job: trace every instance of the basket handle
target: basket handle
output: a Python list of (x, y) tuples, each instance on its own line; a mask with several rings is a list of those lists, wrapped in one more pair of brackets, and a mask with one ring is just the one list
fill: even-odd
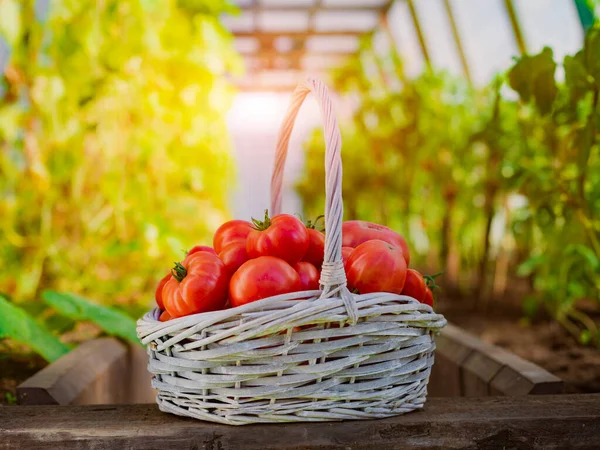
[(324, 261), (320, 281), (323, 291), (322, 297), (327, 297), (340, 292), (345, 301), (352, 303), (346, 305), (350, 316), (354, 316), (356, 309), (353, 299), (346, 287), (346, 279), (342, 259), (342, 220), (343, 216), (342, 187), (341, 136), (328, 87), (318, 79), (310, 77), (304, 82), (298, 85), (294, 92), (279, 133), (276, 151), (275, 163), (271, 181), (271, 213), (275, 215), (281, 213), (283, 175), (289, 142), (295, 121), (301, 106), (307, 95), (312, 91), (320, 106), (323, 121), (326, 150), (325, 161), (326, 195), (325, 218), (326, 231)]

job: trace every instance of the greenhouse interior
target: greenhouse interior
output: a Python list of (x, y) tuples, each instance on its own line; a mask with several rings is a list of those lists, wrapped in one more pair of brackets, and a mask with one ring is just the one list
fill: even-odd
[[(600, 0), (0, 0), (0, 412), (9, 448), (34, 448), (42, 428), (22, 422), (39, 405), (82, 406), (117, 403), (127, 423), (134, 404), (169, 413), (152, 419), (166, 427), (183, 414), (207, 422), (184, 445), (200, 442), (218, 427), (249, 423), (258, 437), (262, 422), (286, 422), (270, 446), (256, 436), (246, 448), (513, 448), (600, 448)], [(411, 440), (408, 434), (385, 441), (371, 429), (352, 430), (346, 420), (376, 418), (378, 424), (435, 419), (446, 407), (467, 408), (471, 418), (486, 412), (461, 397), (507, 397), (506, 421), (461, 434), (448, 425), (434, 443), (430, 429)], [(47, 448), (147, 448), (123, 434), (97, 436), (82, 427), (52, 439)], [(339, 427), (292, 447), (294, 422), (340, 421)], [(189, 448), (242, 448), (241, 437), (223, 430), (225, 446)], [(550, 411), (545, 426), (554, 432), (527, 432), (543, 411)], [(580, 428), (568, 428), (572, 406), (587, 413)], [(81, 409), (82, 417), (112, 426), (97, 410)], [(183, 445), (174, 430), (198, 423), (187, 420), (161, 437)], [(507, 422), (519, 409), (529, 418), (514, 429)], [(533, 394), (549, 395), (547, 405), (534, 403)], [(55, 435), (59, 418), (44, 426)]]

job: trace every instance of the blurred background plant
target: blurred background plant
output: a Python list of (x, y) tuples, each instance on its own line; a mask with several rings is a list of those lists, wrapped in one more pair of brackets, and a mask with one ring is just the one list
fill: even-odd
[[(219, 15), (235, 9), (225, 1), (138, 1), (0, 0), (0, 294), (0, 337), (3, 353), (35, 351), (50, 362), (65, 353), (74, 343), (106, 333), (136, 342), (134, 318), (150, 307), (156, 283), (188, 247), (211, 240), (213, 229), (230, 216), (227, 193), (235, 177), (225, 118), (235, 91), (222, 74), (242, 72), (243, 64), (233, 45), (233, 38), (218, 20)], [(88, 296), (90, 301), (72, 294), (61, 294), (47, 289)]]
[(44, 287), (92, 295), (97, 301), (120, 305), (148, 303), (156, 279), (165, 271), (165, 260), (178, 260), (185, 248), (202, 241), (208, 242), (215, 227), (228, 217), (227, 188), (232, 180), (232, 164), (224, 118), (234, 92), (221, 75), (241, 70), (241, 61), (233, 49), (231, 35), (220, 25), (217, 16), (230, 8), (224, 1), (197, 2), (189, 1), (54, 1), (50, 9), (48, 1), (1, 0), (0, 7), (0, 36), (9, 56), (0, 85), (0, 228), (0, 291), (11, 296), (17, 304), (35, 299)]
[[(514, 295), (514, 283), (523, 277), (518, 304), (530, 318), (542, 307), (581, 342), (600, 344), (597, 322), (584, 311), (598, 312), (600, 305), (600, 109), (598, 103), (600, 87), (600, 26), (590, 28), (581, 51), (556, 65), (551, 48), (544, 48), (540, 54), (518, 58), (506, 75), (498, 76), (488, 87), (478, 88), (443, 72), (428, 70), (408, 83), (403, 77), (399, 59), (390, 57), (403, 86), (395, 92), (383, 89), (384, 78), (370, 76), (359, 55), (333, 74), (334, 89), (361, 99), (351, 122), (343, 126), (344, 196), (346, 218), (380, 222), (402, 231), (413, 246), (416, 264), (433, 272), (446, 269), (442, 284), (446, 290), (470, 298), (477, 308), (486, 310), (490, 299), (504, 301), (506, 295)], [(306, 146), (306, 168), (297, 188), (309, 217), (323, 211), (324, 149), (322, 132), (317, 130)], [(564, 82), (556, 83), (557, 66), (564, 70)], [(365, 40), (362, 51), (367, 53), (374, 45)]]

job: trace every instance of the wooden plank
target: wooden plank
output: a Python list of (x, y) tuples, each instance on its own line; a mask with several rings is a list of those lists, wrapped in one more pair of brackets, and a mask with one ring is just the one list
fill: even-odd
[(465, 397), (478, 397), (490, 395), (489, 385), (491, 381), (504, 365), (499, 362), (486, 353), (475, 351), (466, 359), (461, 366), (462, 370), (462, 392)]
[(128, 395), (123, 398), (123, 401), (116, 403), (154, 403), (157, 393), (151, 386), (152, 374), (147, 370), (148, 362), (148, 354), (146, 348), (139, 345), (130, 344), (128, 350), (128, 355), (129, 367), (127, 381), (128, 379), (128, 387), (127, 389)]
[[(459, 395), (455, 386), (456, 379), (460, 380), (460, 395), (469, 396), (542, 394), (558, 394), (563, 392), (564, 386), (561, 380), (544, 369), (501, 348), (484, 342), (475, 336), (449, 323), (443, 330), (437, 341), (436, 362), (433, 367), (432, 378), (431, 395), (442, 396), (450, 396)], [(457, 365), (459, 374), (455, 374)], [(436, 368), (439, 360), (441, 366)]]
[(473, 350), (452, 338), (452, 325), (449, 332), (442, 331), (440, 335), (436, 337), (436, 345), (435, 362), (433, 366), (428, 387), (428, 392), (430, 396), (437, 397), (457, 397), (462, 395), (462, 383), (461, 366)]
[(127, 348), (116, 339), (108, 338), (102, 338), (86, 342), (58, 360), (43, 369), (17, 387), (17, 394), (18, 402), (23, 405), (42, 404), (55, 404), (62, 405), (98, 403), (115, 403), (123, 393), (123, 385), (112, 373), (118, 371), (122, 377), (126, 372)]
[(273, 425), (254, 425), (237, 427), (212, 424), (159, 412), (156, 405), (84, 406), (65, 407), (55, 406), (19, 406), (0, 408), (0, 448), (30, 450), (135, 449), (201, 449), (216, 450), (239, 449), (250, 450), (317, 449), (321, 450), (412, 449), (451, 449), (456, 448), (507, 449), (600, 449), (600, 394), (575, 395), (476, 398), (429, 399), (424, 410), (393, 418), (380, 420), (328, 423), (308, 423)]
[(540, 367), (531, 362), (524, 360), (513, 354), (500, 349), (500, 359), (504, 362), (505, 366), (495, 375), (490, 384), (490, 395), (517, 395), (558, 394), (564, 391), (564, 382), (554, 375), (544, 370), (540, 370)]
[(69, 353), (40, 371), (17, 387), (17, 398), (20, 405), (41, 405), (48, 404), (61, 405), (112, 404), (136, 402), (151, 402), (155, 398), (150, 385), (151, 375), (146, 371), (147, 357), (144, 349), (140, 346), (127, 346), (116, 339), (107, 337), (93, 340), (84, 343)]

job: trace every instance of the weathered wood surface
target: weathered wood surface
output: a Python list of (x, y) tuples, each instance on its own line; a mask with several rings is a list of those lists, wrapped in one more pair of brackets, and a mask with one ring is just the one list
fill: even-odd
[(44, 450), (49, 449), (76, 450), (91, 449), (99, 450), (128, 449), (198, 449), (217, 450), (238, 449), (251, 450), (318, 449), (322, 450), (411, 449), (427, 448), (432, 449), (600, 449), (600, 394), (577, 395), (429, 399), (424, 410), (394, 418), (374, 421), (269, 425), (251, 425), (239, 427), (212, 424), (159, 412), (155, 405), (75, 406), (17, 406), (0, 408), (0, 449)]
[(473, 352), (472, 348), (459, 339), (460, 335), (457, 328), (448, 323), (440, 335), (436, 337), (436, 345), (435, 360), (430, 377), (430, 381), (428, 387), (429, 396), (440, 397), (455, 397), (462, 396), (462, 380), (461, 367), (466, 358)]
[(506, 395), (511, 396), (533, 394), (558, 394), (563, 392), (564, 382), (544, 369), (501, 348), (487, 343), (458, 327), (448, 324), (436, 339), (437, 351), (428, 389), (430, 396), (450, 397), (457, 396), (471, 396), (476, 397), (492, 395)]
[(146, 369), (147, 357), (145, 350), (139, 345), (126, 345), (113, 338), (99, 338), (82, 344), (74, 350), (40, 371), (17, 387), (17, 397), (20, 405), (66, 405), (144, 403), (152, 402), (154, 398), (150, 383), (150, 376)]

